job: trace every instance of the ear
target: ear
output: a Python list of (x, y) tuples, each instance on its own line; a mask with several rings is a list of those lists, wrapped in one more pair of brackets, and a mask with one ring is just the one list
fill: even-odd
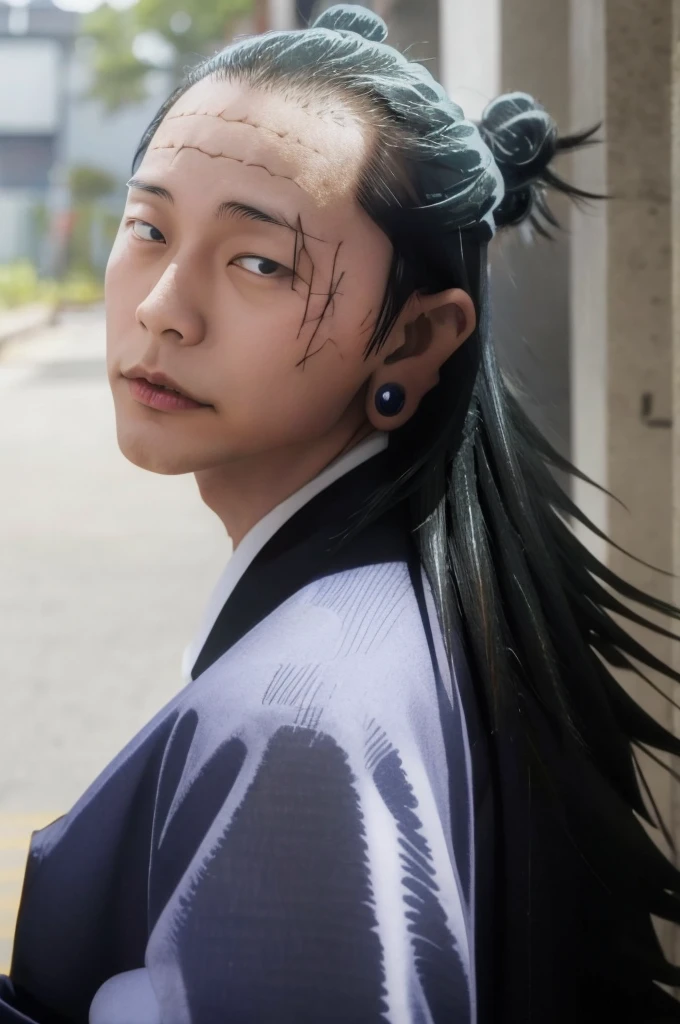
[(440, 368), (472, 333), (476, 325), (476, 312), (471, 297), (461, 289), (449, 289), (433, 295), (414, 295), (405, 306), (379, 355), (377, 364), (369, 382), (366, 412), (371, 423), (377, 430), (390, 430), (402, 426), (416, 411), (424, 395), (438, 383)]

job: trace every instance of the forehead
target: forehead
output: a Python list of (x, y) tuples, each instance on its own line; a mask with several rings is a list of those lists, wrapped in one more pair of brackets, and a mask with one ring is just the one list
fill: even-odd
[(223, 178), (227, 171), (248, 173), (253, 183), (260, 177), (265, 187), (292, 195), (303, 193), (321, 208), (354, 198), (359, 173), (368, 155), (369, 133), (342, 101), (298, 98), (251, 87), (235, 81), (219, 81), (209, 77), (200, 81), (185, 93), (168, 112), (151, 142), (144, 163), (151, 159), (173, 167), (185, 150), (199, 158), (192, 163), (192, 174)]

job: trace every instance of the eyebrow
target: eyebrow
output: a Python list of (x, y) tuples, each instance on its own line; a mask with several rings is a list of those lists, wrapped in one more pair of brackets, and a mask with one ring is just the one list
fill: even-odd
[[(282, 217), (253, 206), (236, 201), (226, 201), (219, 204), (215, 213), (216, 219), (221, 219), (230, 215), (238, 216), (295, 230), (290, 224)], [(148, 192), (174, 205), (174, 198), (168, 189), (145, 181), (141, 179), (133, 177), (127, 183), (128, 188), (132, 188)]]
[(151, 193), (171, 203), (174, 203), (174, 199), (171, 193), (167, 189), (142, 180), (134, 177), (127, 182), (127, 188), (133, 188)]
[(288, 228), (290, 230), (296, 230), (281, 217), (265, 211), (253, 206), (236, 201), (227, 201), (220, 204), (216, 214), (219, 219), (229, 215), (238, 216), (258, 221)]

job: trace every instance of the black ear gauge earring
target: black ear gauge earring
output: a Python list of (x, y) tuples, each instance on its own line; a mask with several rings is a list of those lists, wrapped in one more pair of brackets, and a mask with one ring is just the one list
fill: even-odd
[(388, 383), (380, 387), (376, 393), (375, 398), (375, 403), (377, 411), (384, 416), (393, 416), (398, 414), (404, 407), (406, 395), (404, 389), (400, 384), (394, 383)]

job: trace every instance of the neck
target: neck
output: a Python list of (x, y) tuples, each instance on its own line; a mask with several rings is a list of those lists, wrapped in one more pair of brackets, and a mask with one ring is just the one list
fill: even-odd
[(272, 450), (197, 472), (195, 476), (202, 500), (220, 519), (230, 537), (234, 550), (247, 533), (270, 511), (313, 479), (335, 459), (349, 451), (375, 431), (367, 421), (347, 437), (332, 434), (317, 440), (312, 446), (308, 443)]

